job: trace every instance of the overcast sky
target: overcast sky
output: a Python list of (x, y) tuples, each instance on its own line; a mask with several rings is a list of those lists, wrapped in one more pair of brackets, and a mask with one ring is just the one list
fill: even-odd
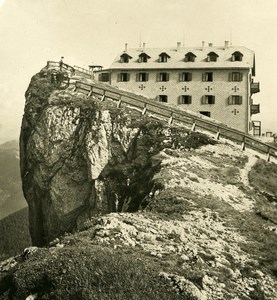
[(124, 50), (124, 44), (128, 43), (129, 47), (139, 47), (140, 40), (150, 47), (167, 47), (176, 46), (177, 41), (181, 41), (186, 46), (200, 46), (202, 41), (211, 42), (216, 46), (224, 45), (224, 40), (231, 40), (233, 46), (244, 46), (256, 51), (256, 77), (255, 81), (259, 81), (261, 92), (253, 95), (254, 103), (261, 103), (261, 114), (254, 115), (255, 119), (262, 121), (263, 129), (277, 132), (277, 98), (274, 93), (277, 85), (277, 0), (94, 0), (0, 0), (0, 143), (10, 139), (18, 139), (24, 106), (24, 94), (33, 75), (46, 65), (47, 60), (59, 60), (61, 56), (65, 57), (64, 62), (85, 67), (92, 63), (101, 64), (108, 68), (116, 54)]

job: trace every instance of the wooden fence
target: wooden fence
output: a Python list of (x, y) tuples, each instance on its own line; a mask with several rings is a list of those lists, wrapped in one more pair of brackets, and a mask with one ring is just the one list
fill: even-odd
[(101, 82), (93, 83), (86, 83), (82, 81), (74, 81), (75, 90), (84, 93), (89, 97), (94, 94), (100, 96), (102, 101), (103, 101), (107, 98), (117, 101), (118, 108), (122, 104), (128, 105), (128, 106), (137, 110), (140, 110), (143, 115), (147, 113), (154, 117), (166, 119), (170, 125), (174, 122), (184, 125), (193, 131), (198, 130), (214, 134), (216, 139), (222, 137), (241, 145), (241, 150), (248, 148), (267, 155), (267, 161), (270, 161), (270, 157), (277, 158), (277, 148), (273, 146), (264, 143), (252, 136), (230, 127), (216, 121), (208, 120), (194, 114), (167, 105), (152, 99), (126, 91), (118, 89), (110, 85)]

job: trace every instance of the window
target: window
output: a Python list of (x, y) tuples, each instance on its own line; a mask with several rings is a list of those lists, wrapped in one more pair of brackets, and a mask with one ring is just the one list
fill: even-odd
[(178, 104), (191, 104), (192, 100), (192, 96), (188, 95), (183, 95), (179, 96), (178, 100)]
[(159, 73), (157, 75), (157, 81), (158, 81), (162, 82), (169, 81), (169, 73), (163, 72)]
[(192, 73), (188, 72), (182, 72), (184, 73), (180, 73), (179, 76), (179, 81), (191, 81), (192, 79)]
[(202, 77), (203, 81), (209, 82), (212, 82), (213, 80), (213, 72), (207, 72), (203, 73), (203, 79)]
[(185, 57), (184, 61), (187, 62), (194, 62), (196, 57), (196, 55), (191, 52), (188, 52), (185, 56)]
[(242, 61), (243, 55), (241, 52), (237, 51), (235, 51), (232, 55), (232, 56), (231, 60), (234, 61)]
[(159, 102), (168, 102), (168, 96), (166, 95), (159, 95), (158, 98)]
[(209, 53), (208, 53), (207, 57), (207, 61), (214, 62), (216, 62), (218, 57), (218, 56), (215, 52), (211, 52)]
[(139, 56), (139, 61), (140, 63), (145, 62), (146, 63), (150, 57), (151, 56), (149, 56), (145, 53), (141, 53)]
[(237, 95), (233, 95), (229, 97), (228, 100), (228, 104), (231, 105), (241, 105), (242, 103), (242, 96)]
[(211, 117), (211, 113), (208, 111), (200, 111), (199, 113), (208, 117)]
[(150, 74), (143, 72), (141, 73), (137, 73), (136, 76), (136, 81), (140, 82), (144, 82), (148, 81), (148, 75)]
[(118, 81), (121, 82), (126, 82), (130, 80), (130, 74), (125, 72), (121, 72), (123, 73), (119, 73), (118, 76)]
[(229, 81), (237, 82), (242, 81), (243, 75), (242, 73), (238, 72), (233, 72), (229, 73)]
[(102, 82), (109, 82), (110, 78), (110, 74), (108, 73), (100, 73), (98, 77), (98, 80)]
[(204, 95), (202, 98), (202, 102), (200, 103), (205, 104), (215, 104), (215, 96), (211, 95)]
[(126, 53), (123, 53), (120, 57), (120, 62), (123, 63), (129, 63), (129, 60), (133, 58)]
[(160, 62), (164, 63), (168, 61), (168, 57), (169, 59), (170, 57), (167, 53), (163, 52), (159, 55), (159, 62)]

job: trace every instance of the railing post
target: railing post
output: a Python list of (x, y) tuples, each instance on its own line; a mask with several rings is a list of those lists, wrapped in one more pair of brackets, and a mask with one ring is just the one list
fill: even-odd
[(170, 126), (173, 122), (173, 113), (172, 113), (168, 121), (168, 123)]
[(78, 81), (75, 82), (75, 87), (73, 91), (75, 91), (73, 92), (77, 91), (78, 86), (76, 85), (78, 85)]
[(195, 131), (196, 124), (194, 119), (193, 121), (193, 125), (192, 123), (191, 131)]
[(122, 101), (121, 98), (121, 94), (119, 100), (117, 104), (117, 108), (121, 108), (120, 107)]
[(144, 107), (142, 111), (142, 115), (145, 115), (147, 108), (146, 110), (146, 106), (147, 104), (145, 102)]
[(100, 102), (104, 101), (105, 97), (105, 91), (104, 89), (103, 94), (100, 101), (102, 101)]
[(243, 136), (243, 140), (241, 146), (241, 151), (244, 151), (245, 149), (245, 136)]
[(220, 134), (220, 129), (218, 126), (217, 131), (215, 138), (217, 140), (219, 140)]
[(268, 161), (266, 162), (270, 162), (270, 147), (268, 147), (267, 156), (266, 160)]
[(46, 68), (49, 69), (49, 61), (47, 61), (47, 65)]
[(87, 97), (88, 98), (92, 95), (93, 91), (93, 86), (91, 86), (91, 89), (88, 94)]

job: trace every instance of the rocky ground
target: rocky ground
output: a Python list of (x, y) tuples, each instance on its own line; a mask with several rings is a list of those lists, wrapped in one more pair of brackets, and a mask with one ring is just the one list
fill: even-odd
[[(36, 259), (43, 257), (47, 262), (49, 253), (53, 256), (73, 248), (77, 251), (88, 248), (94, 249), (100, 246), (102, 250), (107, 248), (116, 253), (124, 253), (129, 251), (142, 262), (151, 261), (158, 266), (153, 276), (157, 278), (183, 299), (209, 299), (213, 300), (232, 299), (277, 299), (277, 249), (277, 206), (275, 202), (271, 202), (259, 191), (249, 184), (248, 175), (254, 164), (261, 159), (253, 153), (242, 153), (238, 147), (224, 142), (216, 145), (207, 145), (195, 150), (177, 149), (165, 149), (156, 155), (162, 161), (160, 170), (154, 177), (161, 187), (148, 195), (146, 206), (136, 213), (113, 213), (92, 218), (85, 223), (83, 230), (54, 240), (47, 249), (35, 249), (36, 253), (25, 257), (34, 257), (32, 264), (28, 265), (28, 258), (22, 264), (18, 264), (19, 257), (1, 264), (2, 273), (12, 266), (20, 276), (28, 274)], [(64, 267), (65, 273), (70, 271), (70, 260)], [(276, 164), (270, 163), (273, 174), (275, 174)], [(15, 275), (15, 284), (20, 281)], [(115, 299), (128, 299), (123, 296)], [(167, 299), (173, 299), (172, 295)]]

